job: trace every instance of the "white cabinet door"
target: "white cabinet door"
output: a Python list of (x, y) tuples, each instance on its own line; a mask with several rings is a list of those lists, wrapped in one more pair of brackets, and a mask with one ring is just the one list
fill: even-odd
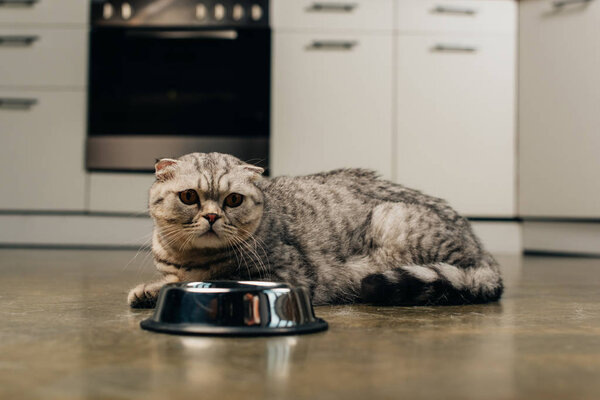
[(595, 0), (588, 3), (575, 3), (556, 8), (551, 0), (528, 0), (520, 3), (520, 116), (519, 120), (520, 136), (520, 213), (524, 216), (547, 217), (600, 218), (600, 1)]
[(392, 134), (392, 35), (378, 34), (339, 35), (320, 33), (298, 33), (276, 32), (274, 36), (273, 53), (273, 93), (271, 161), (273, 175), (289, 175), (304, 174), (345, 167), (360, 167), (374, 169), (387, 178), (391, 178)]
[(0, 86), (25, 86), (29, 87), (36, 86), (72, 87), (81, 88), (86, 87), (87, 65), (87, 51), (88, 31), (83, 28), (40, 28), (36, 27), (20, 28), (10, 28), (2, 27), (0, 31), (0, 58)]
[(510, 217), (515, 215), (515, 40), (513, 35), (468, 35), (445, 34), (426, 36), (399, 36), (397, 42), (397, 82), (396, 89), (397, 103), (396, 178), (398, 182), (446, 199), (459, 211), (469, 216)]
[(516, 29), (516, 15), (517, 3), (513, 0), (397, 0), (397, 5), (395, 9), (397, 29), (402, 32), (447, 32), (464, 33), (468, 32), (487, 33), (514, 33)]
[(83, 210), (85, 195), (84, 147), (85, 133), (85, 92), (49, 91), (11, 91), (0, 89), (0, 209), (17, 210)]
[(391, 30), (393, 25), (393, 0), (354, 0), (350, 1), (340, 0), (317, 1), (311, 0), (271, 0), (270, 4), (271, 18), (271, 25), (274, 29), (305, 30), (344, 30), (359, 31), (363, 30), (380, 31)]
[(40, 25), (52, 24), (71, 25), (75, 24), (80, 25), (84, 25), (88, 22), (89, 8), (90, 1), (80, 0), (41, 0), (39, 1), (33, 1), (29, 4), (10, 4), (10, 2), (0, 2), (0, 20), (0, 24), (11, 25)]

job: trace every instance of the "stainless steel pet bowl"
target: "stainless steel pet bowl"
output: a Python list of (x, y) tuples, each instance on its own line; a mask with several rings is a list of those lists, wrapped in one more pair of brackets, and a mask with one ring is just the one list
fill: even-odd
[(300, 287), (291, 287), (283, 283), (251, 281), (208, 281), (204, 282), (194, 282), (174, 283), (166, 285), (160, 291), (155, 311), (152, 317), (141, 322), (141, 328), (153, 331), (176, 334), (246, 336), (296, 334), (315, 332), (327, 329), (329, 325), (323, 320), (315, 317), (313, 309), (307, 289)]

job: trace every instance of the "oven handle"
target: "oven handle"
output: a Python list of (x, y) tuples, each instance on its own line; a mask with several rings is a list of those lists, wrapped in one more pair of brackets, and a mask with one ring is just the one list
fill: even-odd
[(165, 39), (207, 39), (230, 40), (235, 40), (238, 36), (238, 32), (235, 30), (205, 30), (203, 31), (131, 31), (127, 32), (127, 36), (134, 37), (154, 38)]

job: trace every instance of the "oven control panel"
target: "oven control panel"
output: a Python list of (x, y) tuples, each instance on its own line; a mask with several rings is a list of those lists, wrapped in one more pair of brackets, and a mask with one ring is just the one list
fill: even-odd
[(151, 27), (162, 27), (166, 28), (175, 27), (199, 27), (268, 27), (269, 23), (268, 12), (268, 0), (92, 0), (91, 11), (91, 22), (93, 26), (140, 28)]

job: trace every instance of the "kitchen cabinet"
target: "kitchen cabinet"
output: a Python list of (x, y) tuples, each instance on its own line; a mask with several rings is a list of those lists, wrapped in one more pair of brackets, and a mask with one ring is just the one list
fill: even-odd
[(87, 35), (86, 27), (88, 2), (76, 0), (25, 2), (18, 4), (7, 2), (0, 4), (0, 130), (2, 141), (0, 148), (0, 185), (2, 191), (0, 210), (54, 211), (81, 211), (85, 210), (86, 186), (86, 176), (84, 168), (84, 150), (86, 103)]
[(306, 0), (294, 1), (273, 0), (271, 4), (273, 34), (271, 168), (272, 175), (299, 175), (346, 167), (358, 167), (374, 169), (387, 178), (392, 176), (393, 94), (393, 46), (392, 42), (393, 0), (372, 0), (315, 2)]
[(395, 151), (394, 164), (395, 178), (398, 182), (445, 199), (460, 212), (471, 217), (494, 217), (511, 218), (516, 216), (516, 30), (516, 4), (512, 1), (398, 1), (395, 47)]
[(0, 24), (23, 25), (48, 25), (52, 26), (61, 25), (75, 25), (84, 26), (88, 23), (89, 7), (90, 1), (78, 0), (59, 0), (22, 1), (19, 3), (13, 0), (11, 5), (11, 1), (4, 1), (0, 2)]
[(85, 123), (84, 119), (86, 98), (84, 91), (71, 91), (11, 90), (0, 88), (0, 131), (2, 135), (2, 146), (0, 146), (0, 187), (2, 191), (0, 198), (0, 209), (9, 210), (53, 210), (82, 211), (85, 205), (84, 138)]
[(400, 35), (397, 39), (397, 97), (396, 120), (397, 135), (396, 146), (396, 179), (403, 184), (446, 199), (461, 212), (470, 216), (510, 217), (515, 215), (515, 57), (515, 44), (512, 38), (499, 35), (438, 34), (419, 36)]
[(538, 217), (584, 219), (600, 219), (600, 180), (598, 176), (600, 169), (600, 28), (600, 1), (574, 2), (558, 6), (551, 0), (525, 0), (520, 3), (520, 53), (519, 126), (520, 136), (519, 157), (520, 171), (519, 198), (520, 214), (525, 217)]
[(391, 31), (393, 24), (393, 0), (331, 0), (325, 1), (303, 0), (271, 0), (270, 4), (271, 20), (271, 26), (276, 30), (322, 30), (379, 31)]
[(87, 72), (87, 31), (83, 28), (77, 28), (0, 27), (0, 39), (5, 41), (0, 46), (0, 57), (2, 61), (0, 65), (0, 86), (6, 86), (17, 87), (21, 86), (82, 88), (86, 86)]
[(391, 35), (363, 34), (338, 34), (326, 32), (310, 33), (278, 32), (274, 35), (273, 54), (273, 97), (271, 166), (273, 175), (290, 175), (305, 174), (344, 167), (358, 167), (374, 169), (387, 178), (391, 177), (392, 137), (392, 44)]
[(396, 24), (398, 31), (405, 33), (471, 33), (514, 34), (517, 23), (515, 2), (511, 0), (397, 0), (395, 11)]

